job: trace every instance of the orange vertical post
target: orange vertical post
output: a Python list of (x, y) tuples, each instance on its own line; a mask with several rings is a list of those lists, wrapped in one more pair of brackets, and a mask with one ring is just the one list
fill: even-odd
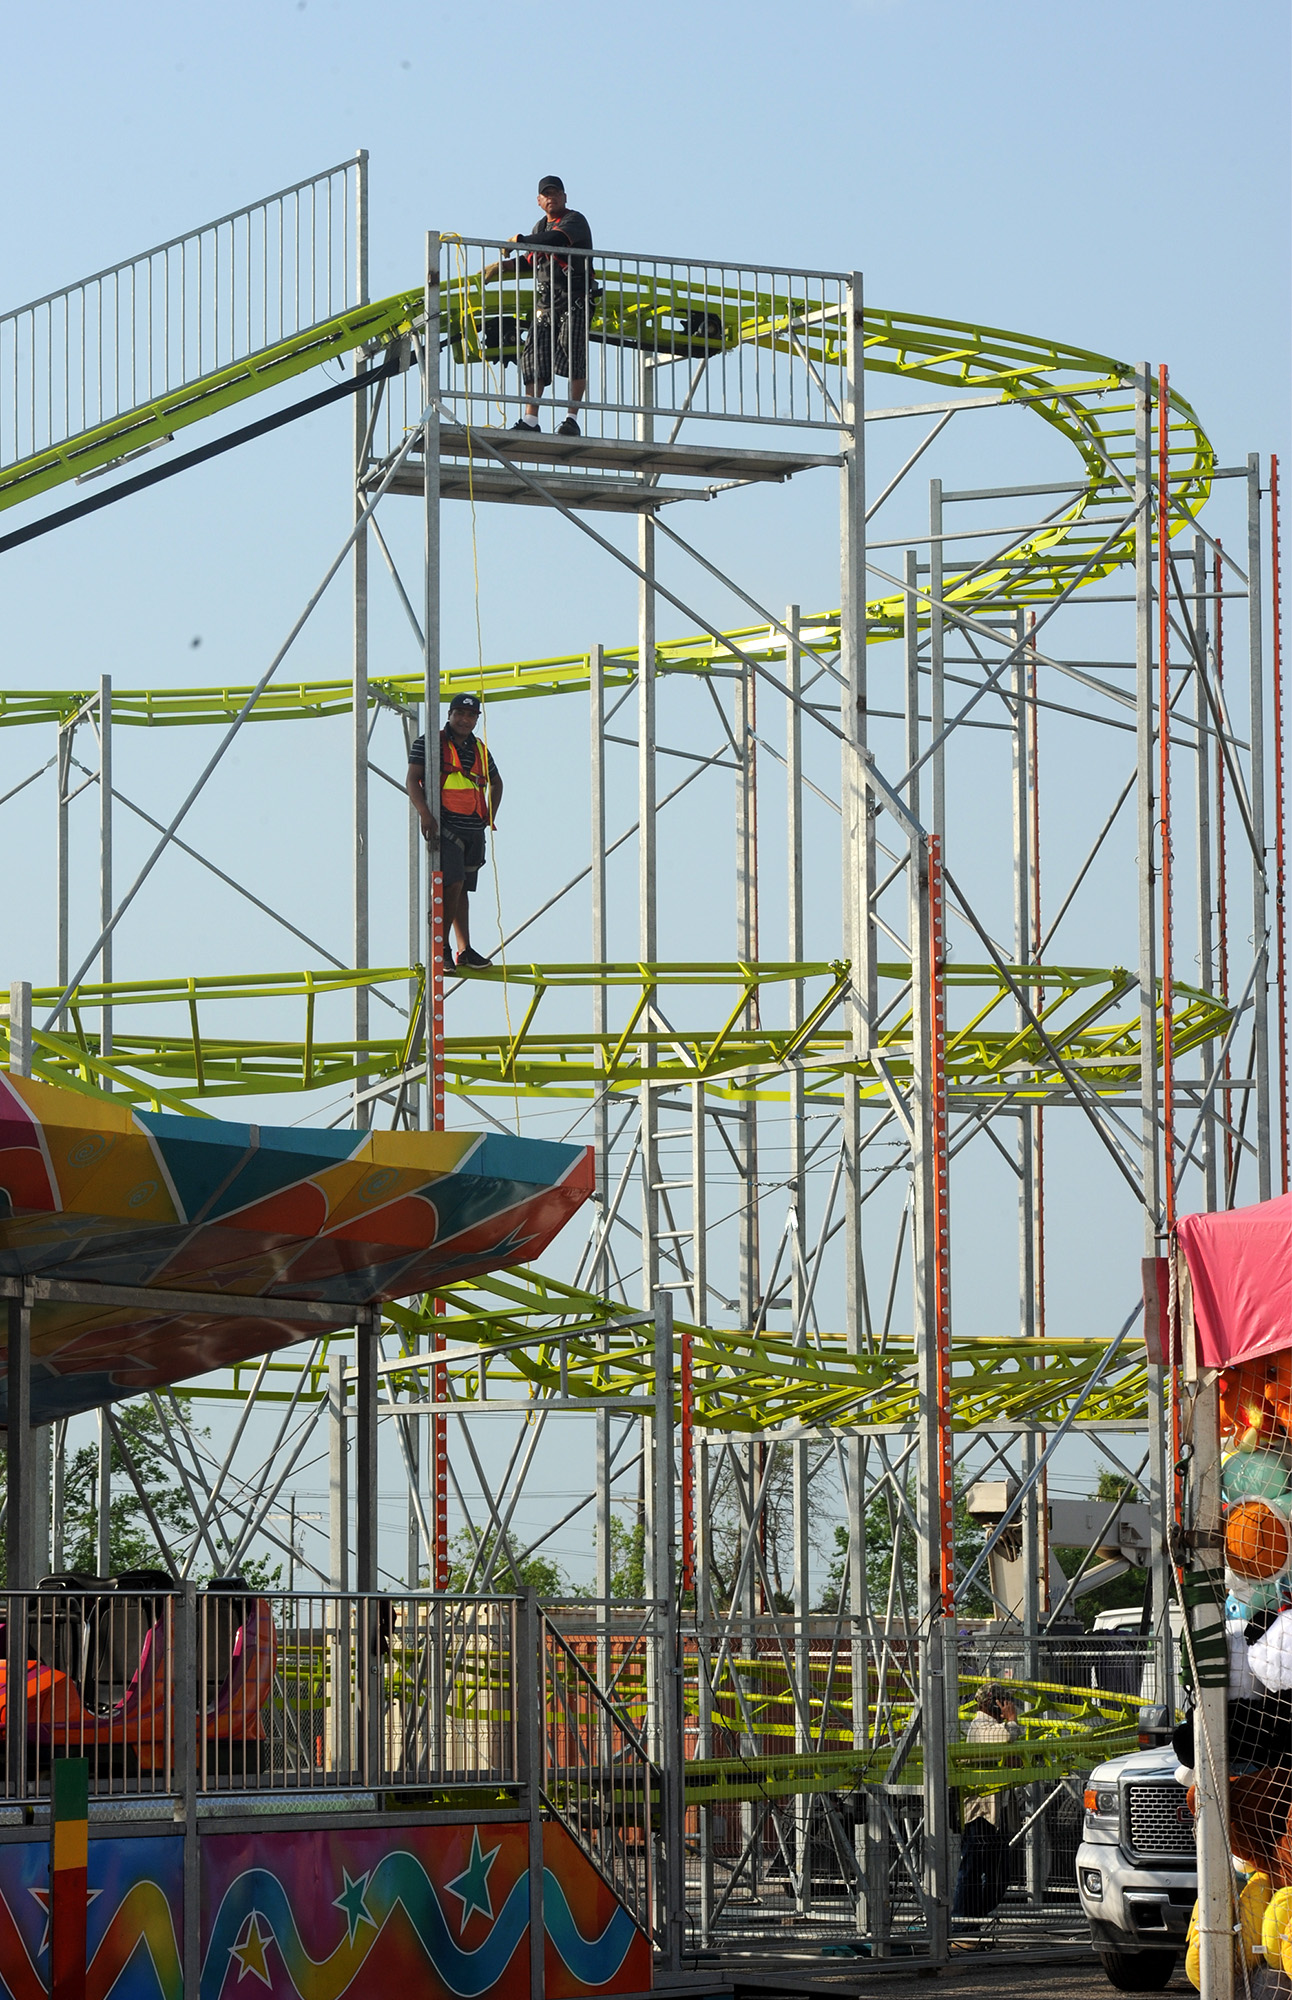
[(933, 1181), (933, 1288), (937, 1394), (939, 1411), (938, 1492), (941, 1609), (946, 1617), (954, 1612), (954, 1477), (952, 1441), (949, 1270), (949, 1161), (945, 1055), (946, 1032), (944, 907), (939, 836), (929, 837), (929, 951)]
[(434, 870), (430, 877), (430, 960), (427, 999), (427, 1031), (428, 1081), (430, 1096), (430, 1130), (444, 1131), (444, 1092), (443, 1004), (444, 998), (443, 926), (443, 879), (440, 870)]
[[(431, 1130), (445, 1130), (444, 1053), (443, 1012), (444, 995), (443, 878), (437, 869), (430, 875), (430, 963), (427, 999), (427, 1040)], [(432, 1588), (443, 1592), (449, 1585), (447, 1417), (441, 1410), (431, 1416), (432, 1494)], [(436, 1363), (430, 1372), (433, 1403), (443, 1405), (447, 1399), (447, 1366)], [(435, 1300), (436, 1316), (444, 1314), (444, 1300)], [(432, 1336), (437, 1349), (442, 1343), (437, 1331)]]
[(1270, 458), (1273, 696), (1273, 747), (1275, 802), (1275, 859), (1276, 989), (1279, 1067), (1279, 1134), (1281, 1191), (1289, 1192), (1289, 1105), (1285, 882), (1285, 791), (1283, 729), (1283, 688), (1281, 634), (1279, 467), (1277, 456)]
[(1162, 965), (1162, 1108), (1164, 1139), (1163, 1187), (1166, 1231), (1174, 1228), (1176, 1210), (1173, 1051), (1173, 927), (1170, 765), (1169, 474), (1169, 414), (1167, 366), (1163, 363), (1158, 370), (1158, 628), (1160, 875)]
[(694, 1435), (692, 1333), (684, 1328), (680, 1335), (681, 1436), (681, 1588), (684, 1593), (693, 1591), (695, 1587), (694, 1443)]
[[(1228, 777), (1223, 746), (1218, 739), (1216, 751), (1217, 927), (1217, 969), (1220, 999), (1227, 1005), (1229, 996), (1229, 974), (1226, 805)], [(1215, 545), (1214, 574), (1214, 650), (1218, 704), (1223, 706), (1224, 639), (1223, 622), (1223, 546), (1218, 540)], [(1225, 1187), (1223, 1206), (1228, 1207), (1230, 1199), (1229, 1189), (1234, 1176), (1235, 1146), (1229, 1118), (1229, 1098), (1227, 1086), (1232, 1073), (1230, 1054), (1227, 1050), (1223, 1060), (1221, 1084), (1224, 1113)]]
[[(432, 1587), (438, 1591), (448, 1590), (450, 1574), (448, 1535), (448, 1494), (447, 1417), (441, 1411), (431, 1417), (431, 1433), (433, 1472), (433, 1521), (433, 1566)], [(431, 1368), (432, 1399), (442, 1405), (447, 1397), (447, 1366), (439, 1362)], [(436, 1333), (436, 1345), (441, 1344)]]

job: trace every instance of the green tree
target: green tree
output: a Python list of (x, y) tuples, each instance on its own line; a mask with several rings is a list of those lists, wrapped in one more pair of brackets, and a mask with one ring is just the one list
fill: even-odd
[[(865, 1519), (867, 1592), (873, 1616), (886, 1616), (890, 1603), (894, 1620), (914, 1623), (918, 1616), (918, 1581), (915, 1537), (908, 1515), (891, 1493), (880, 1493), (870, 1502)], [(962, 1480), (956, 1477), (954, 1519), (954, 1564), (957, 1577), (965, 1577), (984, 1547), (984, 1528), (968, 1512)], [(822, 1612), (833, 1613), (848, 1602), (849, 1536), (847, 1527), (839, 1522), (833, 1529), (834, 1554), (817, 1607)], [(993, 1608), (989, 1592), (977, 1582), (957, 1608), (966, 1616), (991, 1617)], [(905, 1486), (907, 1506), (915, 1510), (915, 1482), (913, 1474)]]
[[(110, 1505), (111, 1574), (142, 1567), (176, 1568), (176, 1545), (190, 1542), (194, 1529), (192, 1513), (163, 1440), (160, 1422), (150, 1401), (141, 1400), (117, 1405), (113, 1413), (138, 1478), (167, 1544), (159, 1545), (115, 1438), (111, 1446), (112, 1493)], [(98, 1446), (90, 1441), (67, 1457), (64, 1492), (64, 1567), (90, 1575), (98, 1572)], [(187, 1423), (190, 1419), (190, 1406), (183, 1400), (180, 1405)]]
[[(195, 1524), (162, 1439), (161, 1427), (150, 1402), (142, 1400), (116, 1405), (114, 1415), (167, 1546), (160, 1548), (115, 1439), (110, 1447), (113, 1488), (110, 1508), (111, 1574), (142, 1567), (175, 1569), (175, 1544), (190, 1542)], [(63, 1568), (89, 1575), (98, 1574), (98, 1446), (91, 1441), (68, 1455), (65, 1466)], [(5, 1550), (0, 1539), (0, 1580), (7, 1581)], [(7, 1454), (0, 1448), (0, 1468), (7, 1480)], [(187, 1420), (188, 1402), (179, 1398)]]
[[(1123, 1574), (1068, 1602), (1064, 1615), (1078, 1618), (1087, 1629), (1092, 1629), (1096, 1614), (1105, 1610), (1142, 1607), (1145, 1590), (1145, 1572), (1133, 1566)], [(1138, 1501), (1141, 1493), (1135, 1483), (1124, 1476), (1105, 1469), (1099, 1475), (1095, 1491), (1088, 1496), (1091, 1500), (1104, 1503), (1110, 1508), (1117, 1500)], [(1086, 1562), (1087, 1552), (1083, 1550), (1060, 1548), (1054, 1551), (1056, 1559), (1065, 1576), (1072, 1579), (1086, 1563), (1087, 1572), (1095, 1566), (1095, 1561)]]
[[(557, 1564), (543, 1556), (532, 1556), (514, 1565), (504, 1548), (493, 1568), (488, 1590), (506, 1593), (518, 1588), (534, 1588), (541, 1598), (567, 1598), (579, 1594), (571, 1589)], [(450, 1546), (451, 1562), (448, 1589), (451, 1593), (464, 1594), (474, 1570), (471, 1591), (483, 1593), (481, 1579), (487, 1572), (497, 1536), (492, 1528), (483, 1537), (484, 1556), (476, 1565), (478, 1538), (464, 1528), (453, 1537)]]
[(613, 1513), (608, 1524), (611, 1554), (611, 1596), (617, 1599), (642, 1599), (645, 1594), (645, 1532), (644, 1523), (638, 1518), (630, 1526)]
[[(753, 1495), (766, 1484), (760, 1540), (773, 1609), (786, 1613), (793, 1610), (794, 1445), (782, 1444), (754, 1448)], [(746, 1460), (738, 1474), (726, 1457), (713, 1484), (710, 1514), (710, 1568), (714, 1593), (720, 1605), (728, 1608), (743, 1559), (746, 1535), (740, 1487), (751, 1477)], [(808, 1445), (809, 1546), (819, 1561), (830, 1553), (832, 1542), (828, 1484), (823, 1477), (834, 1460), (834, 1445), (822, 1442)]]
[[(187, 1497), (165, 1443), (160, 1422), (150, 1400), (142, 1399), (115, 1405), (114, 1418), (164, 1541), (161, 1547), (118, 1444), (111, 1442), (110, 1575), (141, 1568), (162, 1568), (176, 1575), (190, 1547), (196, 1526)], [(88, 1441), (67, 1455), (64, 1476), (63, 1569), (91, 1576), (99, 1573), (99, 1455), (97, 1443)], [(254, 1557), (239, 1561), (239, 1573), (262, 1590), (281, 1585), (282, 1567)], [(190, 1397), (175, 1397), (187, 1425), (193, 1430)], [(225, 1571), (222, 1564), (217, 1572), (209, 1564), (194, 1568), (198, 1582)], [(3, 1541), (0, 1537), (0, 1581), (7, 1580)], [(0, 1469), (7, 1473), (6, 1455), (0, 1447)], [(206, 1430), (198, 1426), (193, 1434), (205, 1438)]]

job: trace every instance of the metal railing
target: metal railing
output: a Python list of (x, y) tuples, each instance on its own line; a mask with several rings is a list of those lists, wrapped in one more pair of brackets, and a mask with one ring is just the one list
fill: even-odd
[(544, 1797), (643, 1931), (653, 1935), (655, 1880), (653, 1799), (659, 1796), (659, 1775), (627, 1714), (602, 1692), (592, 1674), (548, 1618), (543, 1616), (541, 1630)]
[(80, 1588), (70, 1579), (67, 1586), (35, 1593), (6, 1593), (0, 1600), (5, 1622), (0, 1654), (4, 1664), (4, 1684), (0, 1694), (0, 1728), (4, 1733), (3, 1797), (9, 1801), (49, 1796), (50, 1764), (56, 1756), (86, 1758), (89, 1764), (91, 1793), (96, 1797), (167, 1795), (179, 1791), (175, 1662), (185, 1599), (168, 1592)]
[(357, 279), (356, 179), (360, 165), (354, 158), (0, 316), (0, 469), (47, 450), (335, 315), (355, 302)]
[[(917, 1628), (815, 1616), (806, 1620), (760, 1617), (683, 1631), (687, 1831), (687, 1890), (691, 1921), (702, 1944), (718, 1936), (758, 1936), (791, 1924), (825, 1936), (864, 1929), (874, 1937), (922, 1936), (924, 1746), (918, 1718), (929, 1660)], [(957, 1716), (949, 1721), (945, 1782), (960, 1794), (1008, 1789), (1015, 1800), (1010, 1901), (999, 1914), (1015, 1929), (1067, 1934), (1076, 1907), (1073, 1860), (1080, 1821), (1080, 1773), (1137, 1745), (1140, 1708), (1171, 1699), (1160, 1642), (1134, 1633), (1025, 1635), (968, 1627), (956, 1639)], [(1020, 1729), (1017, 1743), (978, 1746), (965, 1741), (978, 1687), (989, 1679), (1015, 1690)], [(937, 1683), (945, 1691), (946, 1656)]]
[(238, 1580), (197, 1593), (169, 1588), (101, 1588), (70, 1577), (40, 1591), (0, 1596), (6, 1626), (1, 1640), (0, 1727), (4, 1742), (2, 1798), (10, 1802), (47, 1798), (55, 1757), (86, 1757), (92, 1798), (179, 1794), (191, 1768), (198, 1793), (267, 1791), (308, 1794), (343, 1788), (401, 1789), (519, 1783), (516, 1599), (258, 1592)]
[[(846, 274), (603, 252), (520, 253), (508, 242), (453, 237), (441, 245), (439, 299), (439, 395), (446, 422), (441, 443), (446, 456), (469, 454), (468, 430), (508, 428), (556, 368), (561, 373), (536, 401), (552, 410), (551, 430), (565, 417), (570, 378), (587, 380), (577, 415), (587, 441), (682, 443), (696, 441), (713, 422), (837, 430), (843, 422), (849, 391), (851, 284)], [(372, 451), (379, 460), (397, 451), (421, 412), (421, 378), (415, 370), (388, 388)], [(493, 461), (476, 446), (471, 460), (487, 481)]]
[(256, 1783), (273, 1790), (312, 1791), (337, 1785), (406, 1788), (518, 1781), (517, 1608), (515, 1599), (298, 1594), (273, 1598), (278, 1657), (271, 1694), (263, 1712), (264, 1746)]

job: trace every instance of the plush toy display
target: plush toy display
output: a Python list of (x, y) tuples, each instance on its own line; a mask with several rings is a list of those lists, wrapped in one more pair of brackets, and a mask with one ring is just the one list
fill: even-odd
[[(1262, 1960), (1292, 1977), (1292, 1353), (1281, 1353), (1229, 1369), (1221, 1376), (1222, 1488), (1224, 1506), (1229, 1664), (1228, 1736), (1230, 1832), (1233, 1854), (1249, 1878), (1240, 1898), (1241, 1937), (1235, 1950), (1249, 1968)], [(1176, 1741), (1193, 1804), (1194, 1725), (1191, 1719), (1177, 1732)], [(1185, 1967), (1195, 1986), (1199, 1981), (1198, 1919), (1194, 1908)]]
[[(1145, 1341), (1171, 1365), (1182, 1469), (1191, 1474), (1178, 1558), (1171, 1563), (1186, 1627), (1179, 1671), (1198, 1704), (1174, 1737), (1191, 1808), (1197, 1813), (1194, 1728), (1224, 1732), (1225, 1742), (1206, 1745), (1228, 1769), (1228, 1845), (1234, 1866), (1248, 1878), (1235, 1911), (1224, 1909), (1229, 1872), (1213, 1821), (1200, 1828), (1200, 1878), (1216, 1926), (1201, 1935), (1208, 1956), (1233, 1929), (1236, 1994), (1269, 1992), (1267, 1972), (1251, 1972), (1262, 1953), (1282, 1993), (1292, 1975), (1292, 1192), (1252, 1204), (1181, 1215), (1175, 1221), (1169, 1254), (1145, 1266)], [(1195, 1915), (1186, 1962), (1191, 1978), (1200, 1980), (1200, 1928)]]

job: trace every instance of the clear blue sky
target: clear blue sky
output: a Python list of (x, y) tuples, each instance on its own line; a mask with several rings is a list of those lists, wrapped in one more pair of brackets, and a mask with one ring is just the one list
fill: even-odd
[[(366, 148), (371, 152), (374, 291), (417, 283), (425, 228), (506, 234), (529, 223), (537, 175), (558, 171), (603, 246), (864, 270), (871, 302), (1037, 332), (1135, 360), (1165, 361), (1229, 464), (1253, 450), (1287, 452), (1289, 439), (1289, 12), (1284, 0), (1091, 0), (1077, 9), (910, 0), (612, 8), (342, 6), (333, 0), (101, 7), (74, 0), (58, 9), (9, 10), (6, 123), (11, 193), (0, 218), (0, 305), (13, 306)], [(348, 419), (335, 412), (7, 558), (1, 670), (8, 685), (88, 685), (106, 669), (124, 686), (255, 679), (346, 530)], [(194, 819), (194, 835), (235, 871), (288, 898), (306, 929), (342, 945), (347, 922), (326, 868), (300, 870), (300, 840), (322, 855), (346, 818), (338, 784), (346, 729), (261, 733), (237, 755)], [(535, 567), (560, 560), (559, 526), (499, 508), (480, 528), (486, 660), (632, 638), (633, 590), (623, 575), (580, 558), (564, 595), (526, 590)], [(301, 952), (229, 902), (192, 896), (190, 878), (168, 864), (157, 899), (122, 928), (121, 974), (263, 968), (297, 962)], [(838, 572), (827, 508), (757, 505), (713, 523), (714, 542), (773, 603), (836, 604)], [(3, 977), (52, 978), (49, 779), (0, 830), (30, 863), (9, 889)], [(161, 811), (212, 744), (128, 733), (118, 779)], [(339, 596), (302, 641), (290, 677), (347, 672), (347, 614)], [(451, 578), (468, 553), (461, 509), (449, 535), (446, 643), (474, 654), (472, 603)], [(506, 898), (516, 914), (568, 859), (564, 851), (516, 854)], [(51, 750), (27, 730), (0, 739), (0, 792)], [(376, 667), (416, 665), (389, 607), (378, 612)], [(517, 769), (518, 711), (499, 728)], [(393, 902), (383, 937), (402, 956)], [(413, 548), (412, 519), (391, 531)], [(121, 870), (136, 849), (122, 831)]]
[(1289, 12), (1279, 1), (1089, 0), (1077, 9), (1047, 10), (1003, 0), (981, 14), (947, 0), (858, 0), (797, 10), (760, 1), (700, 8), (664, 0), (645, 16), (575, 1), (543, 15), (507, 2), (472, 11), (406, 3), (361, 10), (322, 0), (103, 8), (74, 0), (56, 10), (14, 10), (8, 23), (10, 193), (2, 225), (6, 303), (35, 295), (367, 145), (373, 158), (374, 282), (407, 283), (425, 225), (506, 232), (527, 221), (537, 172), (560, 171), (604, 245), (865, 268), (871, 296), (921, 310), (1045, 331), (1110, 351), (1169, 360), (1216, 424), (1277, 445), (1287, 417)]

